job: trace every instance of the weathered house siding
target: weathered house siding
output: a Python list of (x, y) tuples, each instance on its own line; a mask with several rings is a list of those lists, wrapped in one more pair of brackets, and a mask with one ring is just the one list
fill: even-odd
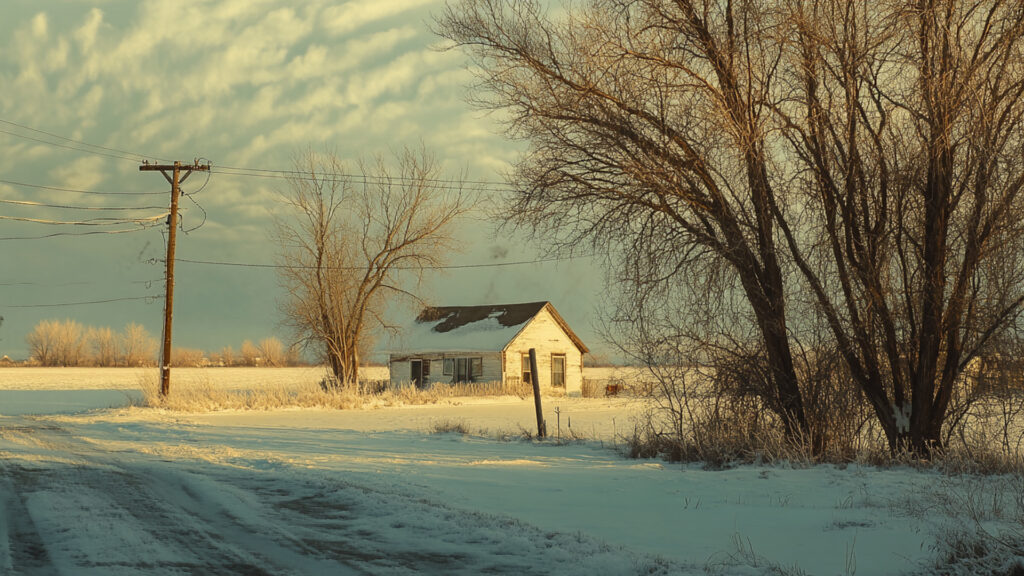
[(411, 359), (430, 360), (430, 374), (426, 384), (443, 383), (450, 384), (454, 379), (454, 375), (443, 375), (443, 363), (445, 358), (482, 358), (482, 375), (474, 379), (475, 382), (487, 382), (502, 381), (501, 353), (496, 351), (457, 352), (447, 351), (442, 353), (414, 353), (399, 355), (391, 355), (390, 364), (390, 373), (391, 385), (395, 387), (411, 385)]
[(562, 328), (549, 311), (545, 308), (539, 312), (505, 348), (504, 359), (505, 378), (521, 378), (522, 374), (521, 366), (522, 354), (528, 354), (530, 348), (535, 348), (537, 352), (537, 361), (540, 377), (538, 381), (542, 389), (550, 392), (552, 383), (551, 362), (552, 354), (564, 354), (566, 359), (565, 382), (565, 392), (570, 393), (580, 393), (582, 388), (582, 353)]

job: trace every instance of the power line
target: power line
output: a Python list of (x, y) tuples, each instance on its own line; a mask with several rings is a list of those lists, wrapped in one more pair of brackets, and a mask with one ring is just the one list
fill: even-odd
[(96, 226), (110, 226), (128, 224), (140, 224), (154, 222), (166, 218), (168, 213), (151, 217), (134, 219), (120, 218), (98, 218), (80, 221), (60, 221), (44, 219), (0, 215), (0, 220), (5, 220), (52, 225)]
[[(483, 263), (459, 265), (429, 266), (418, 267), (414, 266), (392, 267), (393, 270), (442, 270), (503, 267), (536, 264), (570, 260), (588, 257), (591, 255), (569, 256), (533, 260), (490, 263)], [(275, 264), (198, 260), (178, 258), (178, 262), (203, 265), (212, 265), (238, 267), (276, 269), (316, 269), (315, 266), (281, 265)], [(341, 271), (358, 270), (365, 270), (365, 267), (351, 266), (343, 266), (341, 267), (323, 267), (324, 270), (337, 270)]]
[(230, 176), (239, 176), (280, 180), (327, 181), (350, 181), (366, 184), (417, 183), (425, 182), (430, 183), (435, 189), (474, 192), (512, 192), (516, 191), (498, 182), (474, 181), (461, 181), (454, 179), (421, 179), (410, 177), (391, 177), (369, 176), (341, 173), (322, 174), (315, 176), (304, 176), (297, 172), (283, 171), (271, 171), (255, 169), (251, 171), (226, 171), (215, 166), (210, 172)]
[[(320, 178), (359, 181), (365, 184), (377, 184), (399, 182), (429, 183), (438, 189), (459, 190), (471, 192), (513, 192), (506, 183), (486, 180), (460, 180), (440, 178), (420, 178), (397, 176), (376, 176), (347, 173), (337, 173), (327, 172), (314, 177), (303, 171), (297, 170), (268, 169), (231, 166), (217, 166), (209, 172), (227, 175), (279, 179), (315, 180)], [(137, 162), (149, 158), (170, 162), (164, 159), (116, 148), (104, 146), (70, 138), (0, 118), (0, 123), (12, 126), (81, 146), (98, 149), (90, 150), (46, 140), (1, 129), (1, 133), (49, 145), (97, 155)], [(5, 182), (10, 184), (33, 186), (19, 183)], [(33, 187), (48, 188), (37, 185)]]
[(140, 297), (128, 297), (99, 300), (72, 302), (39, 304), (17, 305), (3, 305), (4, 308), (16, 308), (20, 309), (31, 308), (40, 308), (63, 307), (85, 305), (103, 304), (120, 302), (145, 300), (152, 304), (160, 296), (142, 296)]
[(62, 144), (4, 130), (0, 130), (0, 133), (17, 137), (56, 147), (112, 158), (128, 160), (134, 163), (139, 161), (139, 159), (144, 157), (135, 158), (116, 154), (112, 154), (98, 151), (83, 149), (78, 147)]
[(162, 195), (167, 194), (164, 192), (117, 192), (105, 191), (85, 190), (36, 184), (13, 181), (0, 179), (0, 183), (15, 186), (64, 192), (92, 195)]
[(0, 237), (0, 241), (36, 240), (67, 236), (75, 236), (106, 235), (132, 233), (146, 231), (161, 224), (154, 221), (154, 223), (143, 225), (137, 227), (117, 230), (101, 230), (77, 232), (58, 232), (40, 235), (30, 236), (16, 236)]
[[(33, 282), (6, 282), (0, 283), (0, 287), (30, 286), (41, 287), (63, 287), (99, 285), (108, 283), (93, 281), (76, 281), (72, 282), (55, 283)], [(142, 284), (149, 285), (157, 282), (161, 282), (163, 278), (148, 280), (133, 280), (126, 282), (129, 284)]]
[[(340, 178), (378, 182), (397, 181), (435, 182), (445, 184), (456, 182), (469, 185), (487, 187), (507, 187), (506, 183), (502, 182), (485, 180), (456, 180), (444, 178), (425, 178), (394, 176), (377, 176), (338, 172), (324, 172), (317, 174), (318, 178)], [(310, 179), (308, 172), (299, 170), (266, 169), (215, 165), (214, 170), (227, 170), (248, 175), (269, 174), (275, 174), (285, 178), (294, 177), (301, 179)], [(220, 172), (227, 174), (228, 172)]]
[[(12, 126), (61, 140), (109, 152), (136, 157), (134, 158), (126, 158), (126, 156), (115, 156), (113, 157), (129, 159), (136, 163), (140, 159), (151, 158), (159, 160), (164, 160), (153, 156), (149, 156), (115, 148), (93, 144), (80, 140), (70, 138), (4, 119), (0, 119), (0, 123)], [(5, 131), (5, 133), (34, 140), (36, 139), (22, 135)], [(58, 144), (36, 140), (41, 142), (56, 145)], [(86, 152), (91, 152), (87, 150), (75, 149)]]
[(126, 211), (143, 210), (164, 209), (164, 206), (140, 206), (130, 207), (90, 206), (80, 206), (44, 203), (40, 202), (19, 200), (0, 199), (0, 203), (23, 206), (63, 209), (83, 210), (88, 211)]

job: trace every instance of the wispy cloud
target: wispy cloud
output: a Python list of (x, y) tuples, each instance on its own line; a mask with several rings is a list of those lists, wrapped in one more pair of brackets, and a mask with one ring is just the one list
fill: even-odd
[[(61, 4), (59, 12), (47, 4), (3, 3), (0, 15), (0, 117), (108, 147), (187, 162), (202, 155), (216, 164), (288, 169), (297, 148), (329, 146), (349, 161), (423, 142), (454, 174), (468, 170), (473, 178), (492, 178), (515, 157), (518, 145), (504, 141), (494, 120), (469, 109), (463, 100), (470, 77), (462, 54), (431, 49), (438, 42), (425, 24), (444, 0), (310, 0), (298, 3), (288, 0), (83, 0)], [(196, 199), (207, 209), (207, 225), (183, 239), (192, 253), (250, 254), (250, 260), (267, 260), (274, 250), (267, 234), (283, 180), (237, 177), (218, 174)], [(153, 174), (140, 174), (134, 161), (89, 155), (0, 134), (0, 169), (9, 179), (86, 189), (163, 190), (167, 183)], [(72, 259), (52, 250), (55, 244), (26, 243), (16, 258), (0, 249), (0, 268), (32, 276), (31, 261), (66, 267), (69, 274), (85, 275), (105, 262), (102, 252)], [(274, 290), (273, 274), (252, 281), (263, 290)], [(242, 314), (263, 314), (267, 311), (245, 309), (245, 298), (236, 298)], [(188, 222), (199, 222), (201, 212), (189, 203)], [(158, 233), (152, 233), (149, 251), (163, 245)], [(143, 236), (119, 239), (129, 246)], [(0, 189), (5, 194), (25, 194), (19, 190)], [(201, 175), (188, 183), (197, 187)]]

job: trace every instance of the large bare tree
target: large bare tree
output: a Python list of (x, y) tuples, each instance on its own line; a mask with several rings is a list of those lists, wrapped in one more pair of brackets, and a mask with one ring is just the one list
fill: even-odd
[[(795, 360), (801, 333), (826, 327), (851, 376), (870, 402), (892, 448), (926, 453), (938, 444), (951, 392), (968, 364), (1016, 320), (1024, 295), (1021, 188), (1024, 182), (1022, 106), (1022, 0), (882, 0), (591, 0), (569, 6), (554, 17), (536, 0), (460, 0), (438, 19), (439, 33), (472, 53), (481, 76), (477, 105), (507, 112), (509, 135), (530, 143), (514, 172), (518, 220), (567, 251), (586, 243), (612, 254), (629, 301), (618, 309), (625, 322), (645, 322), (663, 313), (666, 291), (706, 283), (711, 297), (679, 308), (690, 314), (721, 313), (737, 320), (726, 333), (704, 334), (709, 350), (756, 356), (767, 404), (781, 415), (791, 436), (806, 435), (818, 446), (824, 437), (807, 418), (806, 369)], [(663, 325), (661, 338), (680, 334), (678, 320)], [(829, 351), (811, 351), (804, 358), (830, 357)]]
[(373, 164), (360, 163), (360, 175), (349, 175), (336, 154), (307, 152), (296, 161), (296, 177), (290, 179), (284, 199), (291, 212), (278, 220), (277, 237), (280, 243), (280, 279), (287, 293), (282, 310), (299, 343), (318, 351), (330, 368), (339, 387), (357, 384), (360, 353), (377, 330), (388, 327), (384, 307), (396, 297), (416, 297), (409, 291), (430, 268), (442, 265), (453, 248), (456, 220), (473, 206), (458, 183), (445, 179), (431, 155), (406, 149), (395, 157), (392, 166), (380, 157)]
[(453, 5), (439, 18), (439, 33), (471, 51), (482, 73), (479, 105), (509, 111), (509, 136), (528, 140), (530, 148), (517, 165), (514, 179), (519, 189), (513, 214), (544, 237), (570, 250), (584, 242), (622, 255), (624, 277), (639, 297), (673, 277), (703, 266), (707, 257), (727, 262), (735, 288), (746, 298), (767, 365), (765, 400), (782, 418), (791, 437), (810, 433), (789, 341), (783, 267), (773, 213), (772, 151), (767, 141), (772, 113), (772, 88), (782, 48), (772, 38), (780, 19), (770, 3), (740, 0), (736, 2), (632, 0), (592, 0), (556, 19), (549, 17), (541, 3), (533, 0), (464, 0)]
[(996, 354), (995, 345), (1014, 323), (1024, 302), (1024, 200), (1020, 195), (1024, 172), (1024, 4), (1018, 0), (878, 2), (845, 0), (810, 0), (792, 2), (788, 84), (790, 99), (779, 103), (780, 122), (799, 172), (790, 184), (805, 193), (809, 218), (799, 222), (817, 243), (801, 242), (793, 214), (778, 214), (798, 265), (806, 278), (851, 373), (871, 403), (892, 447), (924, 453), (941, 444), (941, 432), (955, 387), (969, 363), (983, 354)]

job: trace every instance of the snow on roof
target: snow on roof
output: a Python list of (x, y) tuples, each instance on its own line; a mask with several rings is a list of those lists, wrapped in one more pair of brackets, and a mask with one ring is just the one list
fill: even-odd
[(547, 302), (500, 305), (435, 307), (424, 309), (405, 331), (402, 340), (404, 344), (399, 351), (408, 353), (458, 351), (500, 351), (516, 336), (526, 323), (544, 308)]

